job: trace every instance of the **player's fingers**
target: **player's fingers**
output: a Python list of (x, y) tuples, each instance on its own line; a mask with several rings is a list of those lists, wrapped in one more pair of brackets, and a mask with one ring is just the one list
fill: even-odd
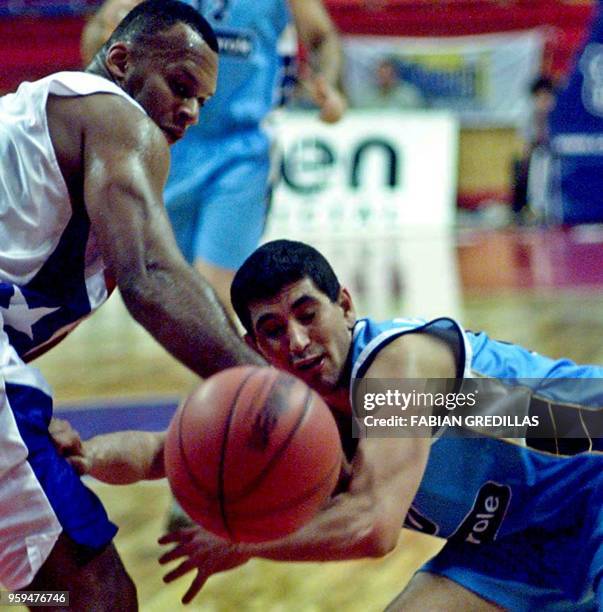
[(48, 427), (50, 433), (56, 433), (64, 430), (66, 425), (66, 420), (55, 417), (52, 417)]
[(199, 552), (193, 546), (192, 548), (186, 544), (181, 544), (168, 551), (161, 556), (158, 560), (160, 564), (168, 563), (182, 557), (190, 557), (194, 554)]
[[(196, 568), (196, 564), (189, 559), (187, 559), (181, 563), (178, 567), (164, 575), (163, 580), (166, 584), (179, 578), (192, 570)], [(200, 571), (198, 567), (198, 571)]]
[(158, 543), (162, 545), (174, 543), (180, 544), (185, 542), (189, 542), (194, 537), (198, 530), (196, 527), (191, 527), (168, 532), (166, 533), (158, 539)]
[(190, 603), (199, 592), (209, 577), (199, 572), (195, 578), (186, 592), (182, 599), (182, 603), (186, 604)]
[(80, 452), (82, 448), (82, 443), (79, 435), (66, 420), (53, 417), (50, 422), (48, 430), (53, 440), (54, 445), (63, 453), (68, 451), (74, 453)]

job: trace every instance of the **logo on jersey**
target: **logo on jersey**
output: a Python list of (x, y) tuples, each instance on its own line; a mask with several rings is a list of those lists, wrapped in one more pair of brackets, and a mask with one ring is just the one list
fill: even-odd
[(231, 5), (231, 0), (214, 0), (209, 2), (202, 0), (196, 0), (188, 3), (207, 18), (217, 21), (222, 21), (226, 17)]
[(420, 513), (414, 506), (410, 506), (410, 507), (404, 521), (404, 527), (430, 535), (436, 536), (439, 530), (438, 525)]
[(244, 32), (239, 32), (220, 30), (216, 30), (216, 34), (218, 42), (220, 55), (245, 59), (250, 56), (254, 49), (254, 40), (252, 34)]
[(511, 490), (509, 486), (487, 481), (479, 490), (472, 508), (457, 530), (450, 536), (449, 541), (462, 541), (477, 544), (488, 543), (494, 541), (502, 523), (511, 498)]

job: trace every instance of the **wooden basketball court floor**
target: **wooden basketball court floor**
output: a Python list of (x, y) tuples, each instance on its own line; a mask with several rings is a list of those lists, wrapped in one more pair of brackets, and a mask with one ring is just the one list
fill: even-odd
[[(429, 252), (418, 262), (396, 256), (400, 247), (394, 239), (386, 243), (392, 270), (385, 275), (382, 290), (389, 294), (389, 301), (379, 301), (379, 316), (422, 315), (421, 304), (427, 316), (448, 304), (465, 327), (487, 331), (493, 337), (515, 342), (553, 357), (567, 356), (581, 362), (603, 363), (603, 231), (595, 226), (564, 231), (531, 229), (466, 233), (456, 236), (444, 267), (430, 273)], [(403, 587), (417, 567), (440, 548), (442, 541), (403, 531), (397, 550), (384, 559), (329, 563), (282, 563), (254, 560), (235, 570), (213, 577), (188, 609), (213, 611), (312, 612), (368, 612), (381, 610)], [(196, 379), (178, 364), (129, 318), (118, 297), (113, 297), (101, 310), (77, 329), (64, 343), (36, 362), (55, 390), (57, 407), (74, 411), (89, 402), (110, 407), (127, 401), (149, 403), (176, 400), (192, 389)], [(162, 531), (169, 500), (166, 482), (117, 487), (91, 482), (120, 529), (116, 542), (127, 567), (137, 585), (141, 610), (159, 612), (187, 609), (178, 602), (188, 586), (188, 576), (170, 585), (162, 584), (162, 570), (156, 562), (161, 550), (156, 541)], [(370, 280), (364, 267), (368, 261), (365, 255), (351, 275), (352, 291), (358, 294), (362, 314), (372, 313)], [(412, 280), (411, 287), (419, 287), (420, 300), (409, 301), (409, 266), (419, 270), (420, 284)], [(335, 269), (349, 262), (333, 259)], [(369, 241), (363, 247), (370, 256), (371, 246)], [(413, 312), (407, 312), (409, 302), (413, 304)], [(384, 250), (382, 241), (374, 248)]]

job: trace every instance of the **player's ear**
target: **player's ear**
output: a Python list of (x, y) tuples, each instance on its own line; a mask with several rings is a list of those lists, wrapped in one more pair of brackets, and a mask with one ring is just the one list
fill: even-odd
[(337, 301), (339, 305), (343, 310), (344, 318), (349, 329), (352, 329), (356, 321), (356, 316), (354, 304), (350, 294), (347, 288), (341, 286), (339, 293)]
[(124, 79), (128, 66), (128, 62), (130, 54), (130, 50), (126, 43), (122, 42), (115, 42), (109, 49), (106, 54), (105, 63), (108, 70), (111, 74), (114, 77), (119, 81)]

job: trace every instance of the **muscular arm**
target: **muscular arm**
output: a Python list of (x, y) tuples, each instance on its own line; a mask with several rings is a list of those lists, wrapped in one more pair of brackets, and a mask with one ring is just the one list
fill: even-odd
[(331, 122), (338, 121), (346, 110), (346, 103), (341, 91), (341, 82), (343, 62), (340, 40), (337, 32), (321, 0), (289, 0), (297, 31), (301, 41), (308, 50), (310, 55), (313, 77), (307, 86), (315, 101), (321, 109), (321, 117), (324, 121)]
[(331, 85), (337, 86), (340, 81), (342, 70), (342, 51), (338, 34), (332, 21), (321, 0), (289, 0), (299, 38), (311, 55), (312, 66), (315, 71), (323, 75)]
[[(190, 602), (212, 574), (238, 566), (254, 556), (287, 561), (319, 561), (342, 560), (384, 555), (396, 546), (404, 518), (420, 484), (428, 460), (430, 438), (412, 438), (377, 438), (360, 440), (352, 466), (351, 479), (347, 490), (333, 497), (329, 504), (305, 527), (285, 538), (258, 544), (231, 544), (198, 528), (174, 532), (161, 538), (160, 543), (176, 545), (161, 557), (160, 564), (184, 558), (178, 567), (167, 574), (165, 579), (168, 583), (195, 569), (196, 575), (182, 601)], [(436, 339), (423, 335), (408, 335), (395, 340), (380, 352), (366, 374), (367, 378), (410, 379), (449, 379), (455, 377), (455, 362), (450, 350)], [(415, 389), (417, 384), (410, 381), (408, 391)]]
[(76, 470), (81, 475), (87, 474), (110, 484), (129, 484), (140, 480), (161, 478), (165, 476), (163, 455), (166, 432), (126, 431), (114, 432), (95, 436), (83, 442), (79, 434), (66, 419), (52, 418), (49, 427), (49, 433), (57, 450)]
[(165, 433), (161, 433), (137, 431), (120, 431), (96, 436), (82, 443), (82, 462), (80, 471), (109, 484), (128, 484), (147, 479), (157, 479), (165, 476), (163, 457)]
[[(84, 200), (94, 233), (106, 265), (116, 281), (129, 312), (142, 325), (174, 356), (199, 375), (205, 377), (225, 368), (245, 363), (263, 364), (261, 358), (241, 341), (209, 284), (185, 262), (177, 246), (163, 206), (162, 193), (168, 170), (169, 158), (167, 142), (158, 128), (145, 116), (126, 101), (110, 95), (91, 96), (86, 99), (83, 151), (84, 167)], [(107, 126), (106, 116), (112, 116), (111, 126)]]
[[(377, 438), (361, 439), (352, 466), (351, 482), (347, 491), (334, 497), (329, 505), (303, 529), (284, 539), (263, 544), (241, 546), (240, 550), (246, 554), (280, 560), (312, 560), (321, 561), (351, 559), (369, 556), (381, 556), (395, 548), (404, 518), (418, 489), (427, 463), (431, 439), (418, 438)], [(366, 378), (413, 379), (408, 390), (414, 389), (418, 379), (454, 379), (455, 371), (454, 360), (448, 348), (437, 340), (424, 335), (408, 335), (400, 338), (383, 349), (367, 372)]]

